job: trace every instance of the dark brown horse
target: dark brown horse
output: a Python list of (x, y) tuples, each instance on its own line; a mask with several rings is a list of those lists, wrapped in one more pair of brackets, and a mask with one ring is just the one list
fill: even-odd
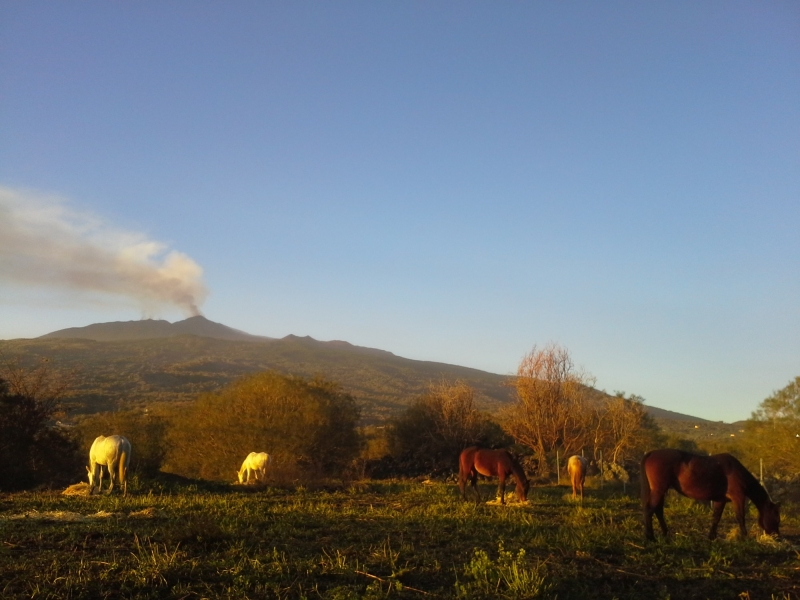
[(498, 493), (501, 499), (501, 503), (505, 505), (505, 486), (506, 478), (513, 474), (516, 481), (516, 494), (520, 501), (526, 501), (529, 488), (529, 483), (522, 468), (509, 452), (503, 449), (482, 449), (475, 447), (468, 447), (461, 452), (459, 462), (459, 487), (463, 497), (466, 501), (466, 486), (468, 479), (476, 495), (476, 502), (480, 500), (480, 494), (477, 488), (477, 478), (478, 474), (490, 477), (499, 477)]
[(652, 521), (653, 514), (657, 516), (663, 535), (668, 535), (663, 513), (665, 493), (671, 488), (692, 499), (713, 502), (714, 506), (712, 522), (709, 539), (714, 539), (717, 534), (717, 528), (726, 503), (732, 501), (741, 535), (746, 537), (745, 518), (745, 503), (747, 497), (756, 505), (759, 514), (758, 521), (767, 534), (778, 534), (780, 522), (779, 505), (772, 502), (766, 491), (752, 474), (735, 458), (727, 453), (710, 456), (701, 456), (673, 449), (658, 449), (645, 454), (641, 464), (642, 498), (646, 539), (654, 540)]

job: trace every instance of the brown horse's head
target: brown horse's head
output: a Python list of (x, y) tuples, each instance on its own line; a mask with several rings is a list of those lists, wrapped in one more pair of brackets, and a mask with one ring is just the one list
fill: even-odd
[(765, 532), (770, 535), (775, 535), (779, 534), (780, 518), (780, 505), (767, 500), (759, 512), (758, 520), (759, 524)]

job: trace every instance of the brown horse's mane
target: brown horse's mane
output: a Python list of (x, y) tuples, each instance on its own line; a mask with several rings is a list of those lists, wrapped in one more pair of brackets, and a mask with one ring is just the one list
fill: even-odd
[(512, 471), (515, 477), (519, 483), (524, 485), (525, 482), (527, 482), (527, 478), (521, 465), (521, 464), (516, 456), (510, 452), (506, 450), (506, 452), (510, 460)]
[(717, 458), (718, 460), (724, 456), (724, 460), (731, 459), (737, 467), (737, 470), (742, 478), (744, 483), (744, 493), (756, 506), (760, 510), (767, 501), (771, 501), (768, 493), (755, 476), (746, 468), (742, 465), (740, 461), (733, 456), (727, 453), (716, 455), (709, 458)]

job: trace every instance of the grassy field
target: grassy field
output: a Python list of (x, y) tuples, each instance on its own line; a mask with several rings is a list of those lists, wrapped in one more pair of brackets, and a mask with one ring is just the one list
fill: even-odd
[[(720, 540), (710, 542), (705, 538), (710, 522), (709, 507), (670, 494), (666, 514), (674, 535), (667, 541), (644, 544), (638, 499), (608, 488), (589, 490), (582, 506), (570, 500), (567, 487), (533, 487), (529, 505), (501, 507), (460, 501), (454, 485), (407, 482), (366, 482), (335, 490), (282, 489), (158, 482), (134, 483), (126, 496), (71, 497), (42, 492), (0, 495), (0, 598), (533, 598), (585, 599), (590, 598), (769, 598), (800, 598), (800, 511), (796, 505), (783, 506), (782, 540), (758, 537), (754, 509), (748, 516), (751, 532), (747, 539), (724, 539), (735, 526), (730, 506), (723, 517)], [(488, 498), (495, 488), (486, 482), (481, 489)]]

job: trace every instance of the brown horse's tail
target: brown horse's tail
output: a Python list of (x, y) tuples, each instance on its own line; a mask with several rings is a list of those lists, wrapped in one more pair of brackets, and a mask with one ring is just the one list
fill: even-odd
[(650, 454), (649, 452), (643, 456), (641, 463), (640, 477), (641, 479), (641, 499), (643, 506), (648, 506), (649, 504), (651, 492), (650, 486), (646, 470), (646, 464)]
[(118, 475), (120, 484), (123, 488), (123, 494), (126, 495), (127, 491), (127, 458), (128, 460), (127, 454), (124, 449), (123, 449), (120, 455), (118, 467)]

